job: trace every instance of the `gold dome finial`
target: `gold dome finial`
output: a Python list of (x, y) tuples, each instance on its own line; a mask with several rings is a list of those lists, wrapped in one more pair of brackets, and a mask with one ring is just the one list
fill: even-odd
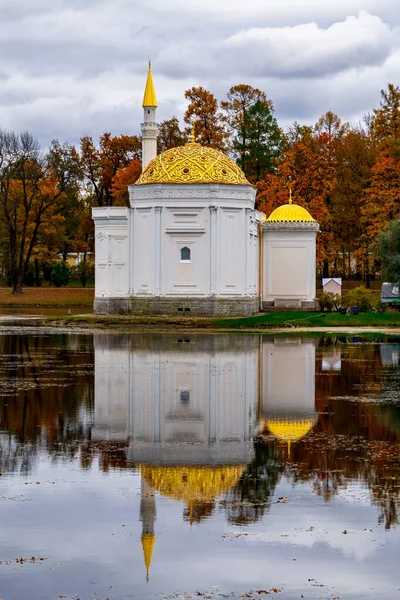
[(155, 534), (142, 534), (141, 538), (145, 564), (146, 570), (146, 581), (149, 582), (149, 572), (151, 564), (152, 556), (153, 551), (155, 543)]
[(290, 190), (289, 199), (289, 204), (292, 204), (292, 188), (290, 185), (290, 189), (289, 187)]

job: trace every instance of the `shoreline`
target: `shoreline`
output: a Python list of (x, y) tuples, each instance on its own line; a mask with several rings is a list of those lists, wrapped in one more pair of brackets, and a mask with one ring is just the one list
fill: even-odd
[(127, 315), (103, 315), (83, 314), (64, 317), (55, 316), (51, 317), (24, 316), (16, 317), (6, 315), (0, 316), (0, 331), (17, 329), (38, 331), (45, 330), (56, 330), (69, 332), (86, 333), (108, 332), (113, 333), (162, 333), (221, 334), (240, 334), (285, 335), (289, 336), (301, 334), (324, 335), (349, 334), (381, 334), (400, 337), (400, 326), (370, 325), (372, 326), (352, 325), (303, 326), (289, 325), (284, 326), (263, 324), (262, 326), (247, 326), (239, 327), (217, 324), (218, 319), (207, 317), (186, 317), (152, 316), (148, 317)]

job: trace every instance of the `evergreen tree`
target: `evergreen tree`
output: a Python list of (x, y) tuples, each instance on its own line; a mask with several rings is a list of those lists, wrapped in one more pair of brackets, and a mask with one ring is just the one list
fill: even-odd
[(389, 224), (385, 232), (381, 233), (378, 238), (378, 255), (382, 263), (383, 271), (385, 280), (395, 284), (400, 285), (400, 219), (399, 219)]

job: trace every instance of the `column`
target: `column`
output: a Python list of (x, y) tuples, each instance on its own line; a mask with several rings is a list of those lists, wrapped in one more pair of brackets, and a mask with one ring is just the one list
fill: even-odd
[(134, 259), (135, 251), (134, 228), (134, 217), (135, 211), (131, 208), (129, 211), (129, 225), (128, 223), (129, 231), (129, 276), (130, 280), (129, 285), (129, 293), (134, 293)]
[(157, 206), (153, 208), (155, 212), (154, 229), (154, 239), (155, 247), (154, 251), (155, 263), (155, 280), (154, 291), (156, 296), (159, 296), (161, 293), (161, 253), (162, 245), (161, 234), (162, 236), (161, 227), (161, 216), (162, 206)]
[(215, 205), (209, 205), (210, 217), (210, 225), (209, 232), (210, 240), (209, 244), (210, 260), (210, 294), (215, 295), (217, 292), (217, 210), (219, 208)]

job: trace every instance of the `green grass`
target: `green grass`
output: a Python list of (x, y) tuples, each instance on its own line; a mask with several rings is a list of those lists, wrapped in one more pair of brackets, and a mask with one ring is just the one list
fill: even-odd
[(321, 327), (325, 328), (342, 327), (400, 327), (400, 312), (389, 312), (381, 314), (375, 313), (361, 313), (357, 315), (344, 315), (334, 312), (330, 313), (310, 312), (276, 312), (272, 313), (266, 313), (254, 316), (242, 318), (221, 319), (214, 322), (217, 327), (232, 328), (258, 328), (303, 327)]

